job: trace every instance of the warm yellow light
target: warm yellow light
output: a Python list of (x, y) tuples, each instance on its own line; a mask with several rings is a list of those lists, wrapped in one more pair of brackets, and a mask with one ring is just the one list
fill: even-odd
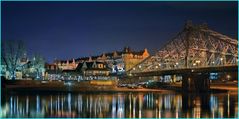
[(231, 77), (230, 75), (227, 75), (227, 76), (228, 81)]

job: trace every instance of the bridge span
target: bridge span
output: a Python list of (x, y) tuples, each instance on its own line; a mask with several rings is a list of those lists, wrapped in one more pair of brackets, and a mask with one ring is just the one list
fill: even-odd
[(145, 60), (135, 66), (127, 72), (127, 75), (131, 77), (147, 77), (151, 76), (178, 75), (182, 76), (182, 88), (186, 91), (208, 91), (210, 84), (209, 77), (211, 73), (216, 73), (233, 74), (233, 78), (237, 78), (238, 72), (238, 40), (229, 37), (214, 31), (208, 28), (208, 26), (204, 24), (200, 25), (193, 25), (192, 22), (187, 22), (182, 30), (159, 50), (155, 55), (149, 57)]
[(211, 73), (228, 72), (237, 72), (238, 70), (238, 66), (236, 65), (232, 65), (230, 66), (225, 66), (209, 67), (192, 68), (187, 68), (173, 69), (169, 69), (154, 71), (145, 72), (135, 73), (131, 73), (130, 76), (136, 76), (140, 77), (145, 76), (143, 77), (148, 76), (156, 76), (169, 75), (173, 75), (188, 74), (188, 73), (190, 74)]

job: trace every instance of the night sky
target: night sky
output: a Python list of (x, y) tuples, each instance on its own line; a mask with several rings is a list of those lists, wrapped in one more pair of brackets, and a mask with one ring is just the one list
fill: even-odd
[(161, 47), (181, 30), (187, 20), (192, 20), (195, 24), (207, 22), (209, 28), (233, 38), (237, 39), (237, 23), (238, 19), (237, 14), (237, 2), (2, 2), (1, 6), (2, 12), (2, 40), (23, 40), (27, 46), (28, 54), (39, 53), (43, 55), (48, 62), (52, 62), (55, 58), (60, 59), (68, 59), (86, 56), (98, 55), (104, 52), (109, 52), (117, 50), (122, 50), (124, 46), (129, 46), (133, 49), (138, 50), (148, 48), (151, 54)]

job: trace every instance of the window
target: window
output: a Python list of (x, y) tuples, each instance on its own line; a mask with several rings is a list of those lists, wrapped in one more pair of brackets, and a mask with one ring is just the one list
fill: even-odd
[(99, 68), (104, 68), (104, 65), (103, 64), (99, 64), (98, 67)]

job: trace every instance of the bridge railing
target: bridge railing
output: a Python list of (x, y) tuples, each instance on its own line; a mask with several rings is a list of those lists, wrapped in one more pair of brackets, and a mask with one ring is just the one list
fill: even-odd
[(207, 66), (193, 67), (184, 67), (170, 68), (159, 68), (152, 70), (137, 70), (137, 72), (135, 68), (135, 71), (133, 68), (133, 70), (129, 72), (129, 74), (134, 73), (141, 73), (145, 72), (158, 71), (162, 71), (175, 70), (179, 70), (192, 69), (196, 69), (211, 68), (224, 68), (232, 66), (234, 66), (238, 67), (238, 65), (236, 64), (226, 64), (228, 65), (223, 65), (211, 66)]

